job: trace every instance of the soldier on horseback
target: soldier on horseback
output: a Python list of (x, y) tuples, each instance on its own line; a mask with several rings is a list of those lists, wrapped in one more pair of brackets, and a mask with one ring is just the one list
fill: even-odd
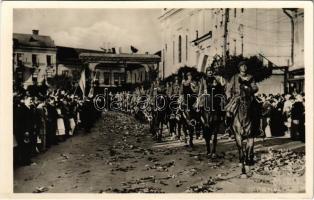
[[(253, 76), (247, 73), (247, 66), (244, 61), (239, 63), (238, 67), (240, 73), (233, 76), (227, 85), (226, 92), (227, 97), (229, 101), (225, 108), (228, 124), (228, 128), (234, 133), (236, 141), (239, 151), (239, 157), (242, 168), (242, 174), (245, 175), (246, 173), (245, 169), (245, 165), (249, 165), (253, 164), (253, 160), (254, 156), (253, 151), (254, 143), (254, 139), (259, 133), (259, 106), (256, 100), (254, 94), (259, 90), (256, 84)], [(243, 140), (246, 140), (246, 144), (244, 144)]]
[(156, 138), (158, 142), (161, 142), (162, 138), (163, 125), (166, 124), (166, 120), (167, 108), (168, 100), (165, 89), (160, 83), (160, 79), (157, 79), (152, 86), (151, 90), (152, 98), (152, 105), (153, 109), (152, 110), (153, 114), (152, 125), (152, 130), (154, 138)]
[[(215, 68), (209, 67), (206, 72), (206, 76), (201, 82), (199, 101), (199, 107), (201, 111), (201, 119), (203, 127), (203, 136), (205, 140), (207, 149), (207, 154), (213, 158), (216, 158), (216, 151), (217, 137), (222, 119), (223, 113), (224, 99), (225, 101), (224, 89), (225, 79), (217, 75)], [(213, 135), (213, 145), (210, 149), (210, 141)]]
[[(185, 123), (184, 126), (186, 126), (188, 130), (189, 134), (189, 146), (193, 148), (193, 140), (194, 130), (196, 123), (196, 110), (194, 106), (193, 105), (195, 104), (197, 97), (198, 89), (195, 82), (192, 79), (192, 75), (189, 71), (187, 74), (187, 79), (183, 80), (182, 83), (181, 87), (181, 91), (183, 98), (184, 104), (184, 108), (183, 115)], [(186, 136), (185, 138), (185, 143), (187, 143)]]

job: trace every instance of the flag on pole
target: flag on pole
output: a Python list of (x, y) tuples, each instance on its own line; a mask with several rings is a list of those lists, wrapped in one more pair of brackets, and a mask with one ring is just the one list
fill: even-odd
[(138, 49), (133, 46), (130, 46), (132, 53), (137, 53), (138, 51)]
[(86, 81), (85, 73), (85, 69), (81, 72), (81, 76), (79, 81), (79, 85), (82, 91), (83, 95), (83, 97), (85, 97), (85, 93)]
[(197, 70), (201, 72), (205, 72), (206, 66), (207, 66), (208, 58), (209, 56), (205, 54), (202, 53), (199, 58), (198, 60), (197, 69)]
[(94, 94), (94, 88), (93, 85), (90, 89), (88, 96), (90, 98), (92, 98)]
[(95, 83), (97, 76), (96, 74), (98, 73), (93, 71), (91, 73), (92, 78), (93, 77), (91, 82), (91, 86), (88, 96), (90, 98), (92, 98), (94, 94), (94, 85), (93, 84)]
[(44, 66), (40, 66), (38, 69), (37, 82), (41, 84), (45, 80), (46, 74), (46, 67)]

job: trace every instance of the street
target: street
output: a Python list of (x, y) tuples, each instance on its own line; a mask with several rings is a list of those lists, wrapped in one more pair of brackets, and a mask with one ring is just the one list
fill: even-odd
[(249, 179), (240, 179), (240, 168), (238, 164), (238, 154), (235, 142), (224, 138), (219, 138), (217, 147), (218, 159), (207, 159), (204, 140), (195, 140), (195, 149), (186, 148), (182, 142), (170, 140), (169, 134), (165, 133), (166, 137), (164, 143), (157, 143), (152, 140), (147, 124), (141, 124), (129, 115), (117, 112), (106, 112), (87, 135), (80, 130), (77, 135), (58, 145), (51, 147), (48, 151), (33, 158), (33, 164), (29, 166), (17, 167), (14, 172), (14, 193), (46, 192), (51, 193), (123, 193), (127, 192), (160, 193), (201, 192), (269, 192), (273, 193), (280, 192), (305, 192), (305, 150), (304, 143), (284, 138), (257, 139), (255, 143), (256, 164), (250, 168)]

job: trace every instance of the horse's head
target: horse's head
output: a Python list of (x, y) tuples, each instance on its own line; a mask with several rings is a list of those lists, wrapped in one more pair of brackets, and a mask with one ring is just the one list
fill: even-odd
[(248, 86), (245, 84), (240, 84), (240, 96), (244, 98), (248, 98), (252, 96), (252, 89)]

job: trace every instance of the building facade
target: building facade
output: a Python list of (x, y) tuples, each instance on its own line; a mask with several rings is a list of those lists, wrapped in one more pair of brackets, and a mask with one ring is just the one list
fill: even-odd
[(288, 82), (288, 88), (289, 92), (298, 92), (296, 93), (304, 92), (304, 37), (304, 10), (302, 9), (285, 9), (285, 11), (290, 19), (291, 23), (293, 27), (292, 31), (291, 44), (291, 52), (292, 61), (289, 67)]
[(27, 34), (13, 33), (13, 67), (14, 81), (17, 83), (22, 84), (25, 88), (30, 85), (34, 84), (35, 81), (39, 84), (48, 79), (53, 77), (55, 73), (56, 63), (56, 47), (53, 41), (50, 36), (46, 36), (40, 35), (38, 30), (33, 30), (33, 34)]
[(93, 80), (98, 82), (100, 87), (117, 87), (121, 86), (126, 83), (130, 84), (141, 83), (151, 80), (150, 76), (152, 71), (158, 70), (160, 59), (159, 55), (143, 54), (125, 54), (127, 53), (117, 54), (107, 53), (101, 52), (103, 53), (80, 53), (80, 59), (82, 63), (87, 63), (89, 68), (94, 72)]
[(55, 75), (65, 77), (69, 79), (74, 83), (77, 83), (80, 78), (81, 72), (83, 69), (83, 63), (80, 61), (79, 56), (82, 53), (102, 53), (103, 51), (94, 50), (77, 48), (67, 47), (61, 46), (57, 46), (57, 62), (55, 70), (56, 71)]
[[(234, 55), (242, 55), (245, 57), (263, 55), (266, 62), (270, 62), (276, 66), (281, 67), (287, 67), (291, 62), (290, 49), (291, 33), (291, 25), (289, 19), (285, 14), (282, 9), (245, 9), (241, 8), (225, 9), (214, 8), (212, 9), (163, 9), (159, 18), (162, 28), (162, 66), (160, 72), (160, 77), (166, 77), (175, 72), (181, 67), (186, 65), (192, 67), (200, 68), (201, 63), (205, 62), (207, 67), (211, 64), (214, 56), (218, 55), (223, 57), (227, 54)], [(260, 83), (261, 87), (261, 91), (269, 93), (282, 93), (284, 90), (284, 75), (283, 70), (275, 70), (274, 76)], [(271, 87), (266, 90), (267, 86), (272, 84), (281, 86), (275, 88)]]

